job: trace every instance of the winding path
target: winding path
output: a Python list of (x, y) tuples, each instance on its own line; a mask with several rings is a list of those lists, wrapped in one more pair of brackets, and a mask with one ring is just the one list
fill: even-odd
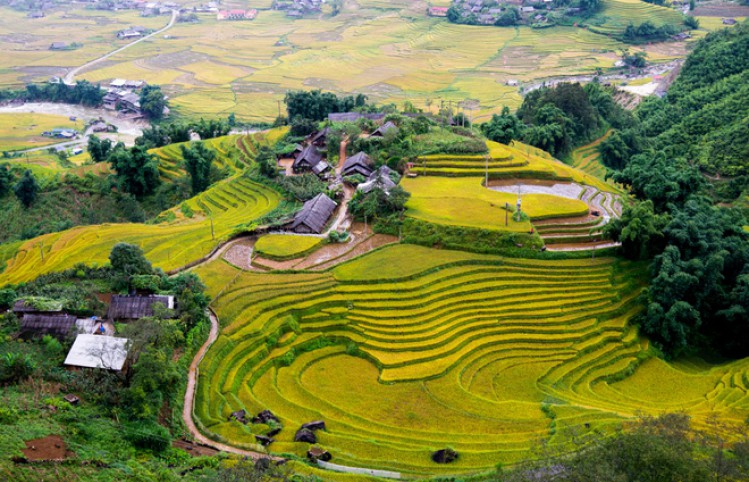
[(213, 311), (209, 309), (209, 314), (211, 326), (209, 335), (207, 339), (198, 351), (189, 368), (187, 386), (184, 400), (183, 413), (183, 419), (189, 431), (195, 440), (200, 443), (217, 449), (225, 452), (239, 454), (257, 460), (263, 458), (268, 458), (275, 461), (285, 460), (278, 457), (273, 457), (260, 452), (245, 450), (234, 447), (214, 441), (205, 436), (200, 432), (195, 424), (192, 416), (193, 412), (195, 393), (198, 376), (198, 367), (208, 349), (215, 342), (218, 337), (219, 331), (219, 322), (217, 317)]
[(176, 21), (178, 14), (178, 10), (173, 9), (171, 18), (168, 24), (164, 27), (152, 33), (138, 39), (100, 57), (75, 68), (67, 73), (63, 78), (63, 82), (67, 85), (73, 85), (75, 76), (78, 72), (96, 64), (141, 42), (160, 34), (173, 26)]

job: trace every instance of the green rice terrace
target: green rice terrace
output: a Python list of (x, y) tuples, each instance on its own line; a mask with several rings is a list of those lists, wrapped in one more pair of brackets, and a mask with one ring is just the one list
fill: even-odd
[[(284, 426), (268, 449), (272, 452), (304, 455), (310, 444), (294, 441), (295, 432), (303, 423), (324, 419), (327, 428), (316, 432), (318, 445), (329, 451), (337, 464), (396, 472), (404, 477), (489, 471), (498, 463), (510, 464), (527, 457), (530, 449), (541, 440), (563, 450), (572, 449), (571, 436), (609, 429), (641, 412), (685, 411), (699, 427), (711, 415), (736, 422), (746, 418), (749, 359), (714, 367), (696, 359), (670, 364), (653, 357), (647, 340), (639, 338), (627, 320), (641, 309), (637, 302), (643, 266), (611, 258), (553, 261), (507, 258), (394, 244), (324, 272), (250, 273), (217, 261), (197, 269), (215, 298), (212, 305), (221, 322), (221, 333), (201, 363), (193, 418), (206, 436), (239, 447), (261, 450), (254, 437), (271, 429), (264, 424), (244, 425), (231, 419), (230, 414), (241, 409), (253, 414), (270, 408)], [(458, 451), (460, 458), (448, 466), (433, 463), (429, 454), (446, 446)]]

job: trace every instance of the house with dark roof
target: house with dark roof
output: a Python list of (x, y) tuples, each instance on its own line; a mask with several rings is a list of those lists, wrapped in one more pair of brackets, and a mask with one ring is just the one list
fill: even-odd
[(69, 44), (65, 42), (52, 42), (50, 45), (49, 49), (52, 50), (64, 50), (68, 48)]
[(63, 313), (48, 313), (46, 314), (25, 314), (21, 320), (20, 324), (19, 337), (23, 339), (28, 339), (41, 338), (46, 335), (52, 336), (60, 340), (63, 340), (78, 333), (76, 326), (77, 317)]
[(299, 233), (308, 234), (321, 234), (330, 217), (338, 204), (322, 192), (315, 197), (305, 203), (300, 211), (296, 213), (294, 220), (289, 224), (289, 230)]
[(124, 322), (137, 320), (146, 317), (154, 316), (154, 306), (158, 303), (162, 304), (165, 308), (172, 310), (175, 308), (175, 303), (174, 296), (168, 295), (113, 295), (107, 314), (107, 318), (116, 321)]
[(318, 175), (322, 174), (330, 168), (327, 162), (324, 160), (322, 155), (315, 145), (309, 145), (300, 153), (296, 157), (292, 165), (293, 172), (298, 172), (311, 171)]
[(326, 146), (327, 140), (327, 136), (329, 135), (330, 129), (326, 126), (324, 129), (308, 137), (310, 144), (314, 145), (321, 148)]
[(371, 174), (366, 182), (358, 185), (357, 189), (365, 193), (368, 193), (376, 188), (382, 189), (383, 191), (388, 192), (397, 185), (393, 180), (391, 175), (393, 172), (388, 166), (384, 165)]
[(342, 176), (349, 176), (357, 174), (367, 177), (371, 175), (373, 171), (373, 163), (370, 157), (365, 152), (360, 152), (346, 159), (342, 168), (341, 173)]
[(383, 137), (389, 131), (393, 130), (397, 131), (397, 127), (392, 121), (388, 121), (373, 132), (369, 137)]

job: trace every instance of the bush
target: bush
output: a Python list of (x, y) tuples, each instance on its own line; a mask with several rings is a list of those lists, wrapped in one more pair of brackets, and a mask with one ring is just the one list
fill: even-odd
[(135, 446), (139, 448), (151, 450), (155, 452), (161, 452), (165, 450), (170, 446), (171, 438), (169, 431), (163, 427), (154, 422), (147, 423), (131, 423), (122, 427), (126, 438)]

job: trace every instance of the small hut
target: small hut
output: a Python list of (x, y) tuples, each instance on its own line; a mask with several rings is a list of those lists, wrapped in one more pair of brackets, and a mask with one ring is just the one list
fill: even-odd
[(365, 152), (360, 152), (346, 159), (343, 166), (341, 173), (344, 176), (349, 176), (358, 174), (364, 176), (365, 178), (371, 175), (373, 171), (371, 158)]
[(301, 210), (296, 214), (292, 223), (290, 224), (289, 229), (297, 233), (310, 234), (320, 234), (323, 230), (328, 220), (338, 204), (322, 192), (315, 197), (305, 203)]
[(168, 295), (113, 295), (107, 314), (107, 318), (117, 321), (124, 322), (137, 320), (146, 317), (154, 316), (154, 305), (159, 303), (172, 311), (175, 307), (174, 296)]
[(325, 147), (327, 142), (327, 137), (330, 131), (329, 127), (325, 127), (324, 129), (316, 133), (310, 137), (310, 144), (319, 147)]
[(376, 188), (382, 189), (383, 191), (388, 192), (397, 185), (396, 184), (391, 177), (392, 170), (388, 166), (383, 165), (369, 176), (367, 182), (358, 185), (357, 189), (365, 193), (368, 193)]

